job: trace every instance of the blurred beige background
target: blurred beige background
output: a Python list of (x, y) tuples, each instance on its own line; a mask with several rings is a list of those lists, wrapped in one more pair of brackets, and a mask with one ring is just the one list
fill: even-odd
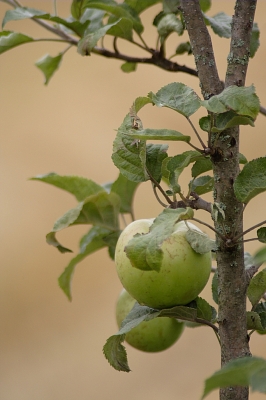
[[(1, 319), (0, 400), (114, 400), (164, 400), (198, 400), (203, 389), (203, 379), (219, 368), (219, 353), (216, 338), (209, 328), (187, 329), (177, 344), (168, 351), (157, 354), (145, 354), (127, 346), (131, 374), (117, 372), (109, 366), (102, 353), (102, 348), (107, 338), (117, 330), (114, 318), (114, 305), (121, 288), (114, 267), (105, 250), (96, 253), (77, 266), (72, 288), (73, 302), (69, 303), (57, 284), (57, 279), (71, 258), (69, 254), (62, 255), (45, 242), (45, 234), (51, 230), (54, 221), (77, 202), (70, 195), (51, 186), (27, 180), (29, 177), (54, 171), (60, 174), (84, 176), (101, 183), (115, 179), (118, 173), (111, 160), (112, 144), (115, 132), (136, 97), (158, 89), (173, 81), (181, 81), (199, 91), (197, 79), (183, 74), (168, 73), (156, 68), (141, 64), (135, 73), (125, 74), (120, 71), (120, 62), (92, 56), (82, 58), (73, 47), (65, 56), (61, 67), (47, 87), (43, 85), (43, 77), (33, 63), (46, 53), (54, 56), (65, 47), (55, 43), (26, 44), (1, 55), (0, 70), (1, 94), (1, 228), (2, 260), (0, 272)], [(262, 0), (258, 2), (256, 18), (262, 33), (260, 49), (255, 60), (251, 60), (247, 84), (254, 83), (262, 104), (266, 106), (265, 62), (266, 58), (266, 2)], [(192, 135), (190, 128), (180, 116), (168, 110), (145, 107), (141, 116), (146, 127), (168, 127)], [(259, 116), (255, 128), (242, 128), (241, 151), (250, 159), (265, 154), (265, 117)], [(135, 211), (137, 218), (153, 217), (161, 211), (147, 183), (142, 185), (136, 194)], [(24, 32), (36, 38), (50, 36), (31, 20), (7, 24), (6, 29)], [(246, 227), (261, 220), (260, 212), (265, 210), (265, 195), (260, 195), (246, 209)], [(65, 231), (58, 236), (64, 245), (77, 251), (80, 236), (86, 232), (85, 227), (76, 227)], [(224, 77), (229, 40), (215, 38), (214, 47), (221, 77)], [(253, 334), (250, 346), (254, 355), (266, 357), (265, 337)], [(213, 1), (212, 15), (222, 10), (232, 15), (234, 1)], [(22, 4), (52, 12), (52, 1), (26, 1)], [(58, 0), (58, 12), (63, 16), (68, 16), (70, 1)], [(154, 46), (154, 28), (144, 36), (150, 45)], [(182, 64), (194, 66), (193, 57), (177, 59)], [(144, 15), (144, 21), (152, 21), (156, 12), (156, 8)], [(169, 153), (174, 154), (186, 148), (174, 143)], [(1, 2), (0, 7), (1, 18), (9, 7)], [(170, 46), (174, 50), (179, 39), (173, 35)], [(252, 400), (264, 399), (266, 397), (257, 393), (250, 396)], [(252, 251), (260, 246), (252, 241), (247, 250)], [(210, 288), (206, 288), (204, 295), (211, 302)], [(218, 392), (213, 392), (207, 399), (218, 399)], [(136, 52), (127, 45), (127, 52)], [(190, 179), (188, 174), (183, 181)]]

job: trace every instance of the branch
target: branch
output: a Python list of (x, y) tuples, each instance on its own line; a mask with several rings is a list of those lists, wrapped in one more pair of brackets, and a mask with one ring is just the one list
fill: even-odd
[(225, 82), (225, 87), (232, 86), (230, 85), (244, 86), (249, 60), (249, 53), (251, 36), (257, 0), (236, 0), (235, 13), (232, 19), (232, 28), (231, 35), (230, 52), (227, 58), (228, 63)]
[(260, 106), (260, 110), (259, 110), (262, 115), (266, 116), (266, 108), (262, 106)]
[(173, 62), (161, 56), (160, 53), (152, 49), (150, 49), (152, 52), (152, 57), (144, 58), (146, 57), (133, 57), (117, 52), (113, 52), (104, 48), (100, 48), (96, 46), (91, 52), (92, 53), (103, 56), (108, 58), (112, 58), (122, 60), (128, 62), (142, 64), (151, 64), (170, 72), (181, 72), (189, 74), (189, 75), (198, 76), (197, 71), (184, 65), (181, 65), (175, 62)]
[(223, 83), (220, 81), (216, 65), (211, 39), (203, 18), (199, 2), (198, 0), (180, 0), (181, 5), (180, 10), (182, 12), (189, 36), (192, 49), (196, 64), (202, 92), (204, 99), (208, 99), (213, 95), (219, 94), (223, 89)]

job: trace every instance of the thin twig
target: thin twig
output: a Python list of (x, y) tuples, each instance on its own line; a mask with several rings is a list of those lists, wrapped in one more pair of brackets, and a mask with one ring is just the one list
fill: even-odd
[(165, 208), (169, 206), (168, 205), (162, 202), (159, 197), (156, 190), (156, 187), (151, 181), (152, 185), (153, 191), (156, 198), (160, 205), (161, 205)]
[(156, 181), (148, 170), (146, 166), (146, 170), (149, 177), (152, 182), (160, 191), (168, 203), (169, 204), (171, 205), (173, 203), (169, 197), (168, 197), (163, 189), (160, 184)]
[(234, 236), (234, 241), (236, 241), (240, 238), (244, 236), (246, 234), (260, 226), (264, 225), (265, 223), (266, 225), (266, 220), (263, 221), (257, 224), (246, 230), (242, 233), (240, 234), (235, 237)]
[(219, 236), (220, 236), (221, 239), (225, 241), (226, 239), (226, 237), (221, 234), (221, 233), (217, 231), (210, 225), (204, 222), (193, 217), (193, 218), (190, 219), (192, 220), (199, 223), (204, 225), (206, 226), (213, 231)]
[(207, 146), (204, 143), (196, 129), (194, 125), (190, 119), (189, 117), (186, 117), (189, 123), (197, 137), (203, 148), (204, 150)]

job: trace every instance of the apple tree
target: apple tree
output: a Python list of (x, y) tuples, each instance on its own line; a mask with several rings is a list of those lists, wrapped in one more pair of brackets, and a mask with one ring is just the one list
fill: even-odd
[[(152, 332), (165, 320), (171, 328), (172, 343), (185, 333), (186, 327), (207, 325), (214, 332), (221, 350), (221, 369), (206, 380), (203, 399), (215, 388), (220, 388), (220, 400), (246, 400), (249, 396), (249, 387), (266, 394), (266, 360), (251, 355), (249, 342), (254, 332), (266, 335), (266, 270), (262, 267), (266, 259), (266, 218), (244, 230), (243, 223), (246, 207), (253, 198), (266, 190), (266, 156), (249, 161), (239, 151), (241, 125), (253, 127), (258, 114), (266, 115), (266, 109), (261, 106), (254, 86), (244, 86), (250, 57), (254, 57), (259, 46), (259, 28), (255, 21), (256, 0), (236, 0), (233, 18), (222, 12), (210, 17), (211, 0), (74, 0), (69, 3), (71, 16), (64, 19), (57, 14), (55, 1), (54, 14), (28, 7), (16, 0), (1, 0), (10, 7), (4, 15), (0, 35), (0, 54), (19, 45), (42, 40), (21, 33), (7, 30), (9, 22), (28, 18), (54, 34), (54, 40), (62, 42), (62, 51), (55, 57), (46, 55), (35, 63), (43, 73), (47, 84), (58, 69), (68, 49), (75, 45), (80, 56), (96, 55), (100, 57), (121, 60), (121, 68), (124, 73), (134, 72), (140, 63), (158, 67), (166, 71), (194, 76), (199, 81), (201, 96), (184, 84), (176, 81), (161, 88), (154, 86), (148, 94), (132, 100), (127, 114), (119, 127), (113, 144), (112, 159), (119, 172), (117, 179), (109, 184), (103, 185), (84, 177), (62, 176), (55, 173), (37, 176), (32, 179), (53, 185), (74, 195), (78, 204), (58, 219), (46, 237), (47, 242), (62, 253), (72, 252), (57, 240), (56, 232), (77, 224), (90, 225), (89, 231), (81, 238), (79, 253), (73, 257), (59, 278), (59, 285), (71, 301), (71, 283), (76, 265), (92, 253), (105, 247), (116, 262), (119, 277), (123, 283), (124, 274), (137, 277), (137, 292), (127, 294), (127, 307), (124, 312), (119, 332), (109, 338), (104, 346), (104, 354), (112, 367), (119, 371), (130, 372), (124, 341), (135, 341), (133, 333), (143, 324), (155, 323)], [(127, 213), (135, 221), (133, 205), (134, 194), (140, 183), (151, 182), (151, 194), (161, 205), (162, 211), (155, 219), (141, 226), (121, 244), (121, 238), (125, 234), (121, 223)], [(160, 280), (152, 296), (156, 298), (156, 290), (165, 285), (163, 268), (174, 267), (183, 250), (184, 256), (180, 269), (184, 267), (185, 273), (176, 280), (176, 291), (182, 287), (193, 296), (176, 298), (176, 304), (164, 300), (150, 303), (142, 295), (149, 285), (140, 285), (141, 280), (153, 275)], [(168, 107), (178, 118), (185, 118), (193, 135), (166, 128), (145, 127), (145, 122), (140, 118), (142, 107)], [(231, 40), (225, 77), (219, 78), (210, 32)], [(161, 7), (160, 12), (154, 15), (153, 24), (157, 31), (153, 47), (145, 41), (145, 28), (141, 19), (143, 11), (153, 13), (155, 4)], [(253, 231), (254, 239), (262, 243), (261, 249), (252, 255), (245, 250), (246, 234)], [(211, 270), (213, 274), (210, 280), (215, 307), (199, 296), (209, 277)], [(187, 144), (187, 151), (168, 157), (168, 148), (172, 141), (181, 141)], [(122, 40), (141, 50), (140, 57), (120, 52), (119, 45)], [(194, 56), (195, 69), (181, 65), (176, 61), (180, 55)], [(202, 261), (207, 274), (195, 292), (191, 290), (201, 278), (197, 269)], [(177, 36), (177, 45), (172, 56), (168, 56), (168, 37)], [(191, 180), (181, 187), (180, 176), (185, 169), (191, 169)], [(211, 217), (212, 224), (197, 218), (197, 210), (202, 210)], [(213, 235), (211, 239), (192, 224), (208, 226)], [(190, 117), (202, 109), (204, 113), (196, 126)], [(105, 47), (103, 38), (112, 37), (112, 47)], [(209, 192), (213, 192), (213, 201), (209, 202), (203, 196)], [(183, 225), (181, 246), (177, 224)], [(187, 30), (190, 41), (182, 41), (182, 35)], [(149, 340), (154, 340), (151, 335), (142, 350), (150, 349)], [(217, 267), (211, 266), (211, 254)], [(137, 340), (141, 342), (143, 328)], [(165, 287), (165, 298), (170, 294)], [(157, 343), (154, 348), (164, 347)], [(122, 316), (119, 310), (119, 324)], [(248, 298), (251, 308), (246, 305)]]

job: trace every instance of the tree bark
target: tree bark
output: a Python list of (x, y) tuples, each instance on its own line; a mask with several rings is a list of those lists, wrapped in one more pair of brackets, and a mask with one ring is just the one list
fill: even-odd
[[(218, 244), (217, 259), (219, 286), (219, 310), (218, 314), (219, 332), (221, 343), (221, 365), (227, 364), (230, 360), (250, 355), (246, 324), (246, 296), (247, 284), (244, 265), (244, 249), (241, 243), (231, 246), (217, 235), (216, 239)], [(209, 144), (211, 149), (214, 178), (214, 199), (225, 212), (225, 219), (221, 218), (214, 222), (215, 229), (230, 239), (243, 232), (243, 205), (237, 201), (234, 193), (233, 184), (239, 172), (239, 128), (235, 127), (218, 134), (211, 134)], [(203, 96), (207, 98), (222, 91), (223, 87), (218, 75), (210, 37), (202, 16), (198, 0), (180, 0), (181, 8), (189, 35), (197, 68)], [(237, 0), (235, 6), (235, 14), (232, 21), (232, 35), (225, 82), (225, 88), (231, 85), (244, 86), (249, 59), (250, 40), (256, 6), (256, 0)], [(249, 396), (248, 387), (228, 387), (220, 390), (220, 400), (247, 400)]]

